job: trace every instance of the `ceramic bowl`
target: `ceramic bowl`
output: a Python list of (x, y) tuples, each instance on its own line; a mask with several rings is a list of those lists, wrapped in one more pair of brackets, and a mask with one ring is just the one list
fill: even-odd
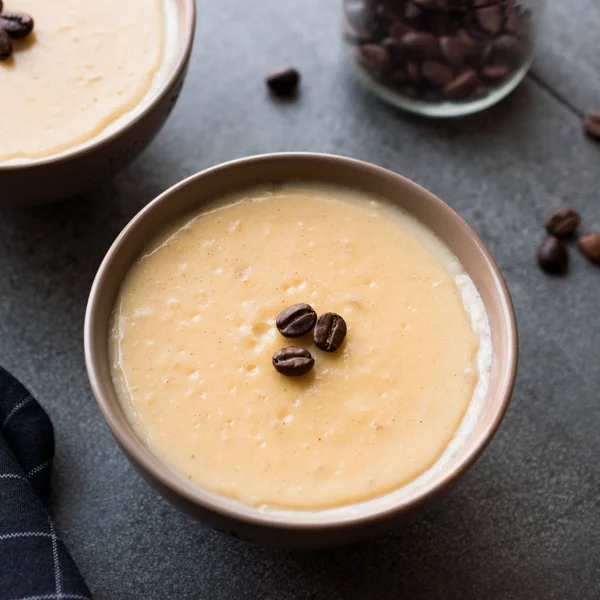
[(182, 89), (193, 44), (196, 16), (194, 0), (167, 0), (177, 17), (177, 31), (172, 34), (177, 47), (170, 62), (169, 71), (158, 89), (151, 92), (151, 99), (144, 108), (107, 135), (102, 134), (70, 150), (53, 156), (16, 163), (12, 162), (0, 163), (0, 206), (28, 206), (46, 203), (71, 197), (110, 177), (126, 166), (144, 150), (162, 127), (174, 106)]
[[(291, 153), (259, 156), (234, 161), (211, 168), (189, 178), (171, 188), (145, 207), (126, 227), (111, 247), (101, 265), (91, 290), (85, 324), (85, 358), (92, 389), (108, 425), (125, 454), (149, 483), (173, 504), (200, 521), (244, 539), (282, 546), (326, 546), (350, 542), (393, 527), (409, 514), (451, 486), (478, 458), (497, 430), (511, 397), (517, 369), (517, 329), (510, 295), (497, 265), (473, 229), (444, 202), (415, 183), (395, 173), (364, 162), (331, 155)], [(473, 430), (447, 463), (423, 484), (402, 495), (392, 493), (344, 508), (319, 511), (264, 511), (220, 496), (203, 489), (178, 474), (140, 440), (129, 425), (113, 387), (109, 366), (109, 322), (120, 287), (128, 271), (145, 246), (170, 222), (216, 198), (241, 188), (286, 180), (337, 183), (382, 196), (396, 203), (436, 233), (461, 261), (480, 293), (489, 317), (493, 351), (489, 390)]]

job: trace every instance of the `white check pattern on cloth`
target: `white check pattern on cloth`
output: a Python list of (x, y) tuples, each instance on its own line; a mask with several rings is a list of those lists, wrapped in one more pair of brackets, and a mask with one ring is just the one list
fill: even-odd
[(91, 600), (91, 595), (72, 558), (58, 534), (45, 506), (49, 502), (50, 478), (54, 448), (54, 440), (52, 426), (46, 414), (34, 398), (10, 375), (0, 367), (0, 600)]

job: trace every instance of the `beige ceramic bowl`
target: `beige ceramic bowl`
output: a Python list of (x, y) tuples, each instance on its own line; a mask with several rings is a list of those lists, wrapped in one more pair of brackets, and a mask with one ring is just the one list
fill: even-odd
[[(149, 483), (173, 504), (199, 520), (244, 539), (285, 546), (325, 546), (349, 542), (392, 527), (408, 514), (445, 490), (478, 458), (496, 431), (507, 407), (514, 385), (517, 363), (517, 330), (510, 296), (496, 264), (474, 231), (445, 203), (415, 183), (392, 172), (360, 161), (329, 155), (295, 153), (259, 156), (234, 161), (209, 169), (189, 178), (168, 190), (143, 209), (125, 228), (106, 255), (92, 287), (85, 322), (85, 357), (92, 388), (104, 417), (125, 454)], [(345, 508), (322, 511), (263, 511), (222, 497), (202, 489), (176, 473), (136, 437), (127, 421), (112, 384), (109, 366), (109, 322), (121, 283), (145, 245), (161, 231), (166, 224), (214, 199), (238, 189), (257, 184), (287, 180), (306, 180), (340, 183), (388, 198), (408, 211), (437, 234), (458, 257), (480, 292), (490, 320), (493, 350), (490, 386), (483, 410), (472, 433), (442, 470), (424, 484), (401, 499), (394, 493)]]
[(36, 159), (17, 164), (0, 162), (0, 206), (26, 206), (46, 203), (70, 197), (115, 174), (140, 154), (152, 140), (165, 122), (177, 100), (183, 85), (193, 43), (196, 17), (194, 0), (169, 0), (178, 15), (176, 41), (178, 47), (170, 65), (170, 69), (159, 89), (153, 92), (153, 98), (142, 111), (130, 120), (124, 120), (123, 125), (107, 136), (99, 136), (71, 150), (52, 157)]

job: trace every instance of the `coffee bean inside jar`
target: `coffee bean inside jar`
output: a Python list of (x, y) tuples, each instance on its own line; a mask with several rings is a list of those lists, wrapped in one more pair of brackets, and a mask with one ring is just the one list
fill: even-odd
[(525, 75), (531, 61), (533, 46), (533, 18), (541, 8), (542, 0), (344, 0), (344, 35), (361, 78), (380, 96), (402, 108), (434, 116), (456, 116), (480, 110), (495, 103), (511, 91)]

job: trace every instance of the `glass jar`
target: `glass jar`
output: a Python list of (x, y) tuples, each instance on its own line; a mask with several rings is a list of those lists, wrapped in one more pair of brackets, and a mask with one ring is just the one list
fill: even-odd
[(498, 102), (512, 91), (524, 77), (531, 64), (537, 23), (545, 0), (345, 0), (343, 20), (344, 34), (356, 72), (362, 81), (379, 96), (393, 105), (412, 112), (435, 117), (459, 116), (482, 110)]

